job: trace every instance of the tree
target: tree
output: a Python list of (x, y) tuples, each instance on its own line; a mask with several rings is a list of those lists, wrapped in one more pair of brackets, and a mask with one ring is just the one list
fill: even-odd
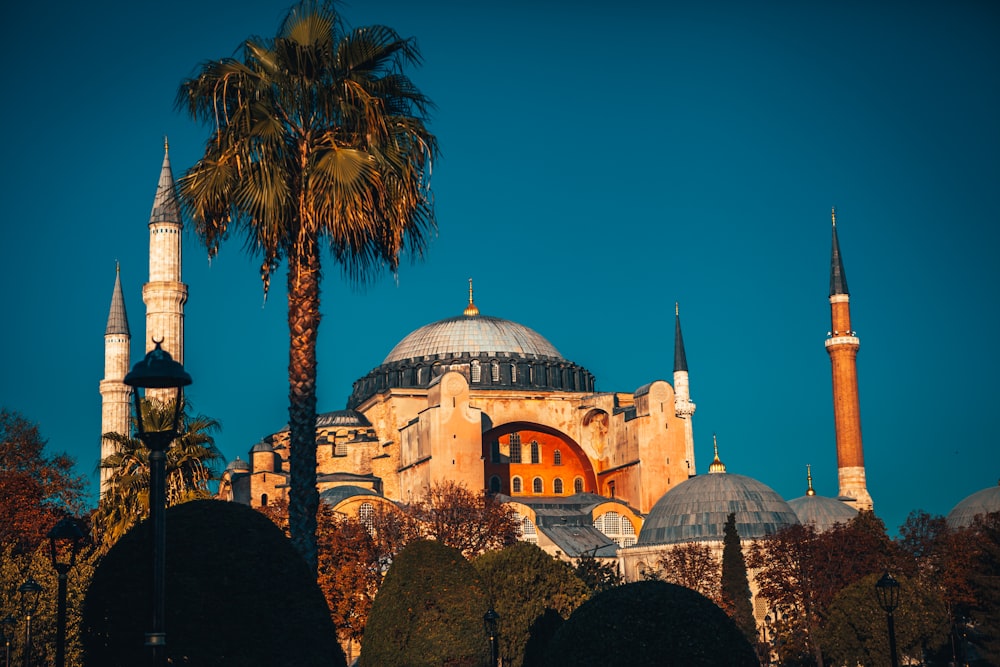
[(721, 664), (730, 667), (748, 667), (759, 665), (753, 648), (736, 625), (719, 607), (703, 596), (687, 588), (654, 580), (625, 584), (597, 594), (579, 607), (557, 631), (547, 649), (547, 664), (554, 667), (562, 665), (616, 667), (656, 665), (662, 667), (714, 667)]
[(724, 528), (723, 553), (721, 572), (721, 595), (724, 609), (728, 612), (749, 642), (755, 644), (757, 635), (751, 600), (751, 595), (745, 562), (735, 521), (735, 513), (729, 513)]
[(321, 250), (326, 247), (351, 282), (365, 282), (385, 267), (395, 272), (404, 249), (419, 257), (435, 224), (429, 185), (430, 168), (437, 152), (436, 139), (424, 125), (430, 103), (404, 73), (404, 67), (420, 63), (416, 44), (383, 25), (346, 30), (332, 2), (305, 0), (291, 8), (273, 39), (248, 38), (242, 45), (242, 57), (205, 62), (194, 77), (181, 83), (177, 104), (212, 129), (203, 157), (178, 181), (182, 206), (212, 257), (232, 231), (243, 236), (250, 251), (262, 257), (261, 272), (265, 294), (279, 262), (286, 261), (289, 335), (290, 523), (294, 544), (315, 571), (317, 565), (316, 530), (316, 348), (320, 318)]
[(649, 577), (658, 579), (694, 590), (717, 603), (721, 604), (721, 567), (710, 545), (706, 543), (692, 542), (678, 545), (665, 552), (657, 561), (657, 569), (649, 572)]
[(976, 567), (972, 574), (972, 582), (977, 592), (977, 600), (972, 612), (976, 632), (971, 633), (970, 640), (989, 664), (1000, 664), (1000, 511), (978, 516), (972, 527), (971, 534), (975, 536), (980, 547), (976, 560)]
[(576, 575), (593, 595), (623, 584), (623, 578), (619, 571), (617, 561), (608, 561), (596, 558), (595, 552), (584, 552), (575, 560), (574, 571)]
[(456, 667), (473, 667), (486, 657), (487, 641), (483, 629), (483, 617), (489, 605), (485, 588), (475, 569), (458, 550), (433, 540), (419, 540), (410, 544), (397, 555), (375, 599), (363, 637), (360, 664), (364, 667), (377, 667), (403, 665), (410, 667), (449, 665)]
[[(845, 587), (832, 601), (828, 610), (826, 622), (819, 632), (824, 651), (832, 665), (876, 665), (889, 664), (890, 654), (886, 613), (873, 601), (875, 584), (881, 575), (870, 574)], [(904, 664), (922, 663), (924, 652), (942, 646), (947, 639), (948, 621), (944, 607), (934, 590), (917, 585), (915, 581), (901, 575), (897, 578), (900, 585), (900, 606), (894, 611), (895, 634), (900, 658), (909, 657), (914, 660)]]
[[(213, 500), (198, 500), (170, 507), (166, 513), (167, 541), (167, 659), (171, 664), (261, 666), (346, 665), (321, 591), (306, 564), (277, 527), (257, 512), (241, 504)], [(111, 547), (98, 566), (84, 602), (83, 620), (84, 665), (106, 667), (142, 665), (150, 660), (149, 650), (140, 639), (148, 629), (152, 587), (149, 566), (150, 524), (146, 521), (136, 526)]]
[(521, 667), (524, 661), (526, 646), (531, 636), (532, 626), (550, 609), (565, 619), (590, 596), (587, 587), (578, 579), (569, 565), (551, 556), (535, 545), (527, 542), (518, 542), (501, 550), (485, 553), (474, 560), (473, 564), (486, 586), (495, 611), (500, 615), (502, 631), (500, 635), (500, 652), (504, 666)]
[[(134, 525), (149, 515), (149, 495), (150, 471), (148, 447), (137, 438), (111, 432), (103, 436), (114, 444), (115, 451), (100, 462), (99, 468), (110, 470), (105, 494), (101, 499), (93, 519), (97, 532), (106, 545), (112, 544)], [(184, 403), (183, 434), (172, 442), (166, 450), (166, 503), (168, 507), (192, 500), (211, 498), (209, 482), (218, 477), (218, 465), (224, 458), (215, 446), (213, 433), (219, 429), (218, 421), (201, 415), (191, 415), (187, 413), (188, 406)], [(142, 408), (145, 430), (152, 431), (169, 429), (174, 413), (174, 401), (163, 403), (154, 399), (143, 399)], [(134, 428), (135, 415), (131, 419)]]
[(64, 513), (79, 514), (82, 509), (84, 478), (73, 474), (74, 460), (63, 452), (48, 456), (44, 451), (47, 445), (37, 426), (18, 413), (4, 408), (0, 408), (0, 545), (12, 545), (15, 553), (32, 553), (48, 532)]
[(490, 550), (500, 549), (517, 542), (520, 530), (520, 524), (515, 511), (510, 507), (500, 502), (494, 496), (484, 492), (474, 493), (461, 485), (449, 481), (434, 485), (430, 488), (427, 499), (410, 506), (409, 511), (420, 524), (423, 535), (460, 550), (467, 559)]

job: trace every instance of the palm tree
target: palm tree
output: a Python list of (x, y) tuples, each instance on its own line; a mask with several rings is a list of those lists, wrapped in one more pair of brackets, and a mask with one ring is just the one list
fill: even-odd
[(273, 39), (249, 38), (242, 44), (242, 57), (203, 62), (195, 76), (181, 83), (177, 105), (212, 128), (203, 156), (179, 181), (181, 204), (212, 257), (232, 231), (243, 237), (249, 251), (262, 259), (261, 274), (266, 296), (272, 274), (283, 260), (287, 262), (289, 348), (290, 524), (293, 544), (316, 571), (316, 513), (319, 501), (316, 486), (316, 347), (320, 313), (321, 252), (326, 248), (351, 283), (363, 284), (385, 268), (395, 272), (403, 251), (419, 258), (435, 225), (429, 183), (431, 165), (437, 153), (436, 139), (424, 125), (431, 104), (402, 71), (421, 61), (415, 42), (382, 25), (347, 30), (331, 1), (307, 0), (291, 8)]
[[(112, 544), (134, 525), (149, 515), (149, 487), (150, 481), (149, 450), (139, 439), (117, 433), (108, 433), (104, 436), (114, 444), (115, 451), (100, 462), (99, 468), (111, 470), (107, 489), (94, 514), (93, 522), (106, 544)], [(208, 482), (218, 478), (218, 466), (224, 458), (215, 446), (212, 433), (219, 429), (218, 422), (202, 415), (186, 415), (186, 405), (182, 404), (184, 433), (170, 444), (166, 452), (166, 501), (169, 506), (192, 500), (213, 497)], [(174, 402), (162, 403), (153, 399), (143, 399), (144, 425), (147, 431), (167, 430), (174, 415)]]

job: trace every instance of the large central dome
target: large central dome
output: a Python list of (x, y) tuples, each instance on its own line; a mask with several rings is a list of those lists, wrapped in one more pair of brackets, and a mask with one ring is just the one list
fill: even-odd
[(463, 315), (442, 320), (424, 326), (410, 333), (393, 348), (384, 360), (383, 364), (410, 359), (417, 359), (439, 355), (459, 356), (465, 353), (475, 356), (480, 354), (495, 355), (519, 355), (528, 357), (564, 359), (557, 349), (539, 333), (523, 325), (504, 319), (476, 314), (471, 316)]

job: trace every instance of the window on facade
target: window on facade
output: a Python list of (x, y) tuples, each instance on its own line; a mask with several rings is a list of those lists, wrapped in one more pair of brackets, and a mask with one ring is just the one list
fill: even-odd
[(533, 490), (534, 493), (539, 494), (543, 493), (543, 480), (539, 477), (535, 477), (532, 482)]
[(517, 433), (512, 433), (509, 437), (509, 459), (510, 463), (521, 463), (522, 459), (521, 454), (521, 446), (520, 435)]
[(500, 382), (500, 366), (498, 361), (495, 360), (491, 362), (491, 381), (495, 383)]
[(582, 493), (584, 489), (583, 483), (583, 479), (579, 477), (574, 479), (574, 493)]
[(556, 449), (553, 454), (553, 465), (562, 465), (561, 454), (560, 450)]
[(562, 479), (558, 478), (553, 481), (553, 490), (556, 495), (561, 495), (563, 492), (563, 483)]
[(373, 504), (365, 502), (360, 505), (358, 512), (359, 520), (370, 532), (373, 528), (374, 508)]
[(527, 517), (520, 517), (521, 533), (521, 537), (524, 541), (533, 542), (537, 542), (537, 531), (535, 526), (531, 520)]
[(481, 382), (481, 366), (479, 360), (473, 360), (471, 363), (471, 380), (473, 383), (477, 383)]
[(342, 441), (335, 444), (335, 456), (347, 456), (348, 452), (348, 449), (346, 441)]
[(517, 380), (517, 368), (516, 364), (512, 363), (511, 366), (511, 382), (516, 384)]
[(260, 502), (262, 507), (263, 507), (267, 506), (268, 502), (268, 498), (267, 494), (263, 494), (262, 493)]
[(522, 493), (522, 481), (520, 477), (514, 476), (511, 481), (512, 487), (512, 493), (517, 494)]
[(537, 441), (531, 441), (531, 463), (535, 464), (540, 463), (540, 449), (539, 445)]
[(490, 479), (489, 488), (491, 493), (501, 493), (501, 481), (499, 477), (494, 475)]
[(630, 520), (616, 512), (610, 511), (599, 517), (594, 521), (594, 526), (609, 538), (616, 542), (619, 546), (624, 547), (632, 546), (636, 544), (637, 540), (634, 527)]

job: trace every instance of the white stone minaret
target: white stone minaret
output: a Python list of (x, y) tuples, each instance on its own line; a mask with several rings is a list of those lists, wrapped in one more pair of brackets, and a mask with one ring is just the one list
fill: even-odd
[(690, 399), (688, 370), (679, 317), (679, 306), (675, 302), (675, 348), (674, 371), (675, 415), (684, 420), (685, 450), (685, 456), (689, 477), (696, 475), (692, 418), (697, 406)]
[[(114, 445), (103, 436), (107, 433), (129, 434), (130, 424), (130, 400), (132, 389), (122, 382), (129, 370), (130, 354), (130, 333), (120, 279), (120, 269), (116, 265), (116, 275), (109, 315), (105, 335), (105, 367), (104, 378), (99, 385), (102, 398), (102, 429), (101, 456), (102, 460), (114, 453)], [(105, 493), (109, 472), (102, 469), (100, 479), (100, 496)]]
[[(182, 224), (169, 157), (167, 142), (157, 190), (149, 222), (150, 241), (149, 248), (149, 281), (143, 287), (143, 300), (146, 306), (146, 332), (144, 344), (147, 353), (155, 347), (154, 341), (162, 341), (162, 347), (179, 363), (184, 363), (184, 307), (188, 294), (187, 286), (181, 280), (182, 252), (181, 240)], [(173, 400), (174, 390), (150, 390), (146, 396), (160, 400)]]

